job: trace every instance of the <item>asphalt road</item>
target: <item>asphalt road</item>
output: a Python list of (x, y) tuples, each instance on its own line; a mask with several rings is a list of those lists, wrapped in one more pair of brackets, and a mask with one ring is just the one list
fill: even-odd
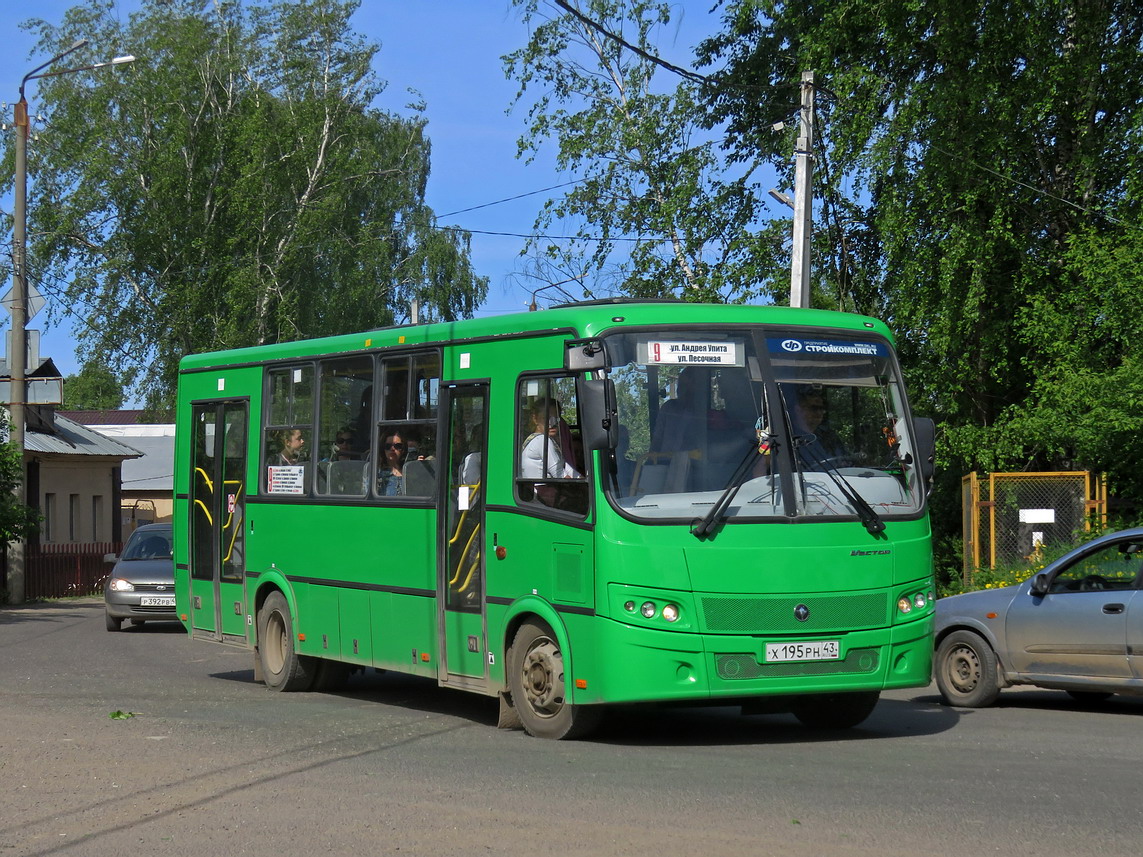
[(254, 683), (250, 653), (188, 639), (177, 624), (105, 632), (100, 601), (87, 600), (0, 610), (0, 855), (298, 855), (302, 854), (525, 855), (910, 855), (1136, 855), (1143, 842), (1140, 803), (1143, 781), (1143, 700), (1117, 698), (1087, 709), (1060, 692), (1007, 690), (996, 707), (975, 712), (940, 706), (935, 688), (887, 694), (866, 724), (842, 736), (809, 731), (787, 715), (745, 717), (728, 708), (620, 711), (594, 740), (554, 743), (495, 729), (496, 702), (439, 688), (431, 681), (371, 673), (355, 677), (343, 694), (276, 694)]

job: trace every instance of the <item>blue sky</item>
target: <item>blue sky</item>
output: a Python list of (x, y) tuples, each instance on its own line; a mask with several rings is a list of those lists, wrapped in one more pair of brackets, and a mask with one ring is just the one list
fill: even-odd
[[(516, 82), (505, 79), (500, 57), (526, 44), (527, 29), (507, 0), (364, 0), (354, 20), (358, 32), (382, 45), (375, 62), (376, 72), (389, 83), (377, 106), (401, 113), (410, 99), (407, 89), (416, 89), (426, 102), (433, 161), (426, 201), (440, 215), (547, 188), (577, 178), (554, 169), (554, 146), (548, 145), (530, 165), (516, 158), (516, 142), (524, 127), (526, 107), (507, 113), (516, 91)], [(473, 234), (472, 253), (476, 271), (490, 278), (489, 293), (480, 314), (524, 310), (538, 282), (521, 275), (524, 238)], [(34, 4), (8, 4), (2, 20), (7, 46), (0, 54), (0, 100), (8, 102), (3, 115), (8, 123), (22, 76), (49, 57), (29, 56), (34, 39), (16, 25), (34, 15), (56, 23), (74, 2), (39, 0)], [(541, 206), (552, 194), (538, 194), (446, 218), (445, 222), (484, 232), (528, 233)], [(658, 51), (665, 57), (688, 67), (691, 47), (718, 26), (708, 0), (685, 0), (675, 4), (682, 25), (666, 33)], [(77, 371), (71, 324), (57, 312), (54, 328), (43, 332), (42, 353), (53, 358), (65, 375)], [(97, 55), (146, 54), (144, 45), (94, 45)], [(35, 81), (27, 89), (31, 113), (39, 111)], [(138, 6), (137, 0), (119, 0), (118, 6), (124, 16)], [(44, 328), (47, 312), (30, 321), (31, 328)], [(11, 211), (11, 200), (0, 200), (0, 208)], [(50, 115), (41, 132), (50, 133)]]

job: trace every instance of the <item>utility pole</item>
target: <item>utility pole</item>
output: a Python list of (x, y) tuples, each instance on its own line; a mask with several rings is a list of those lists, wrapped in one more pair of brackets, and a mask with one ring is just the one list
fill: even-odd
[[(8, 355), (9, 381), (9, 441), (18, 448), (20, 456), (20, 472), (14, 495), (20, 507), (27, 506), (27, 490), (24, 459), (26, 426), (28, 289), (26, 259), (27, 213), (27, 143), (29, 135), (29, 119), (25, 88), (31, 80), (99, 69), (134, 62), (134, 56), (124, 56), (92, 65), (41, 73), (45, 69), (88, 44), (88, 39), (78, 39), (71, 47), (26, 74), (20, 83), (19, 98), (14, 111), (15, 140), (14, 219), (12, 248), (13, 268), (13, 284), (11, 302), (12, 327), (11, 350)], [(20, 538), (7, 546), (7, 589), (9, 603), (22, 604), (25, 599), (25, 542)]]
[(810, 273), (812, 222), (813, 126), (814, 114), (814, 73), (810, 71), (801, 74), (801, 101), (799, 131), (795, 153), (795, 186), (793, 204), (794, 213), (792, 243), (791, 284), (791, 307), (810, 307)]

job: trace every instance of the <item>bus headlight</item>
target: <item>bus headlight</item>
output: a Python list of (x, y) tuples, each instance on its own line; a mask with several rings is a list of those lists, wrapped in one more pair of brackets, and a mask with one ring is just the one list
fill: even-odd
[(897, 610), (900, 615), (908, 615), (915, 611), (922, 612), (932, 607), (933, 603), (933, 597), (931, 589), (901, 594), (897, 602)]
[(641, 606), (640, 611), (643, 616), (648, 619), (654, 618), (657, 611), (656, 605), (650, 601), (646, 601)]
[(662, 617), (668, 622), (676, 622), (679, 618), (679, 608), (674, 604), (666, 604), (662, 610)]

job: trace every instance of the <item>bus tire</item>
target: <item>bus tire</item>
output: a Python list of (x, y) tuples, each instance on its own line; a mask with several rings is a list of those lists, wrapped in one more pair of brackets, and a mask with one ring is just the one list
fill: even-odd
[(880, 696), (878, 691), (870, 692), (848, 692), (825, 694), (818, 694), (802, 698), (795, 703), (792, 710), (796, 718), (805, 725), (817, 729), (840, 730), (852, 728), (866, 720), (875, 708)]
[(939, 691), (947, 705), (974, 708), (987, 707), (995, 701), (1000, 691), (997, 679), (998, 665), (996, 655), (987, 641), (978, 634), (967, 630), (958, 630), (948, 635), (938, 646), (934, 664), (934, 672)]
[(268, 595), (258, 613), (258, 639), (263, 681), (270, 689), (278, 691), (306, 691), (313, 685), (315, 669), (314, 659), (298, 655), (295, 647), (291, 613), (285, 597), (277, 590)]
[(597, 726), (601, 716), (600, 706), (575, 705), (567, 701), (563, 657), (558, 640), (549, 627), (541, 623), (527, 622), (518, 629), (508, 654), (508, 677), (513, 706), (525, 731), (532, 736), (557, 740), (581, 737)]

